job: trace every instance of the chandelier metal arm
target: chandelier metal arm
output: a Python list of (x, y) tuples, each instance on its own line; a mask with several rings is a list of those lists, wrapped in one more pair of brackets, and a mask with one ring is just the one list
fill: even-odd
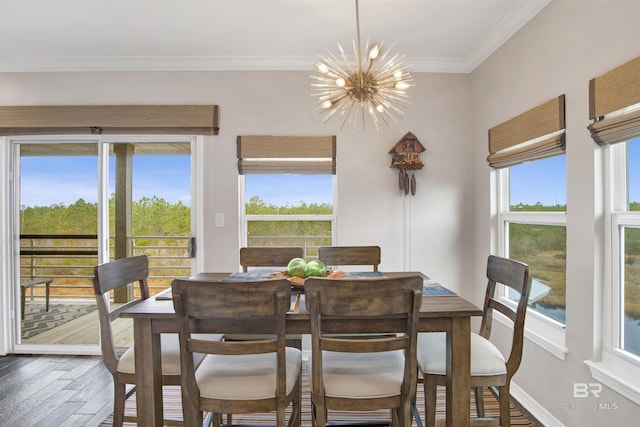
[(317, 63), (317, 70), (321, 75), (312, 75), (312, 95), (317, 99), (318, 105), (317, 109), (323, 116), (324, 123), (336, 116), (342, 116), (341, 130), (349, 121), (355, 126), (359, 120), (362, 124), (362, 128), (366, 129), (366, 117), (370, 118), (377, 130), (381, 121), (389, 127), (389, 118), (396, 122), (405, 114), (400, 108), (409, 104), (407, 91), (413, 84), (413, 79), (404, 62), (406, 57), (397, 53), (392, 55), (390, 50), (383, 49), (384, 42), (370, 45), (368, 40), (365, 46), (365, 51), (363, 55), (360, 28), (359, 1), (355, 0), (356, 16), (356, 38), (353, 42), (355, 65), (338, 42), (339, 56), (330, 52)]

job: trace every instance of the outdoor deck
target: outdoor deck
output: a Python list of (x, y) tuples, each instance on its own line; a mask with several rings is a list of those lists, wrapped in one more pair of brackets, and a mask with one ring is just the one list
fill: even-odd
[[(25, 318), (22, 322), (22, 344), (75, 345), (82, 345), (99, 344), (99, 327), (97, 307), (93, 298), (67, 298), (51, 297), (50, 312), (44, 311), (45, 304), (44, 297), (34, 297), (32, 301), (29, 297), (26, 304)], [(132, 322), (128, 319), (119, 319), (114, 322), (115, 340), (120, 345), (130, 346), (133, 342)]]

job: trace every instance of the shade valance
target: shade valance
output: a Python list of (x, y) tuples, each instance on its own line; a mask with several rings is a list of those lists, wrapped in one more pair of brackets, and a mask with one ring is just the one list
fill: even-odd
[(0, 135), (38, 135), (87, 134), (176, 134), (217, 135), (219, 130), (219, 109), (217, 105), (103, 105), (99, 106), (0, 106)]
[(260, 135), (244, 135), (237, 138), (238, 169), (240, 174), (277, 174), (282, 173), (305, 174), (335, 174), (336, 168), (336, 136), (282, 136)]
[(589, 118), (595, 122), (588, 126), (594, 141), (599, 144), (612, 144), (628, 140), (640, 135), (640, 109), (632, 107), (640, 103), (640, 56), (602, 75), (591, 80), (589, 84)]
[(487, 159), (491, 167), (500, 168), (511, 166), (528, 161), (540, 159), (562, 154), (565, 152), (565, 96), (561, 95), (516, 117), (491, 128), (488, 133), (489, 145), (489, 155)]

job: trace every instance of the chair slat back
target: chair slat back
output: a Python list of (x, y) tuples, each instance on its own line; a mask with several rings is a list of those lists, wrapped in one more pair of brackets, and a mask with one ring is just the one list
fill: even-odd
[(372, 266), (373, 271), (377, 271), (381, 260), (381, 250), (379, 246), (327, 246), (319, 248), (319, 260), (328, 266), (343, 266), (366, 265)]
[[(291, 283), (285, 279), (245, 281), (226, 280), (208, 281), (200, 281), (184, 279), (175, 279), (171, 285), (176, 315), (188, 319), (190, 332), (213, 333), (219, 334), (232, 333), (252, 334), (263, 333), (275, 333), (275, 320), (278, 316), (286, 314), (291, 305)], [(249, 326), (245, 329), (243, 320), (254, 320), (263, 318), (266, 322), (260, 332)], [(180, 305), (175, 301), (181, 301)]]
[[(119, 358), (112, 331), (112, 322), (118, 318), (120, 311), (149, 297), (148, 281), (148, 259), (146, 255), (121, 259), (95, 266), (94, 268), (93, 287), (98, 309), (100, 327), (102, 355), (105, 365), (112, 374), (116, 371)], [(138, 285), (141, 297), (129, 302), (122, 306), (112, 309), (109, 303), (109, 291), (117, 289), (131, 284)]]
[(142, 288), (148, 291), (147, 279), (149, 274), (148, 263), (148, 257), (144, 255), (120, 259), (94, 267), (94, 292), (100, 296), (112, 290), (135, 282), (139, 282)]
[(303, 247), (244, 247), (240, 249), (240, 264), (246, 273), (249, 267), (280, 267), (285, 268), (291, 259), (296, 258), (302, 258), (304, 254)]
[[(494, 310), (498, 311), (513, 321), (513, 330), (511, 351), (507, 363), (507, 375), (509, 379), (517, 370), (521, 361), (524, 336), (524, 324), (527, 310), (527, 306), (532, 284), (528, 265), (518, 261), (492, 255), (488, 257), (487, 268), (487, 274), (488, 282), (484, 305), (484, 311), (479, 334), (486, 338), (490, 338)], [(497, 297), (496, 292), (499, 284), (506, 286), (517, 293), (517, 298), (515, 311), (511, 306), (502, 303)]]
[[(366, 320), (362, 326), (365, 333), (382, 333), (397, 332), (404, 333), (408, 331), (406, 322), (411, 316), (413, 307), (417, 309), (418, 314), (422, 300), (422, 287), (423, 279), (419, 276), (409, 276), (405, 277), (350, 280), (319, 278), (308, 278), (305, 283), (305, 299), (308, 309), (311, 314), (311, 321), (312, 337), (315, 323), (316, 335), (320, 338), (324, 337), (325, 331), (322, 326), (323, 320), (341, 319)], [(326, 332), (331, 334), (340, 333), (349, 333), (348, 329), (340, 332), (334, 329)], [(400, 327), (400, 330), (390, 330), (391, 322), (395, 322), (393, 328)], [(416, 294), (420, 297), (417, 302), (413, 300)], [(399, 323), (397, 319), (404, 319)]]
[(378, 319), (382, 316), (391, 316), (405, 313), (412, 297), (409, 293), (399, 293), (399, 289), (415, 289), (422, 290), (423, 279), (419, 276), (409, 275), (405, 277), (389, 278), (385, 277), (361, 279), (327, 278), (308, 278), (305, 282), (305, 295), (315, 292), (319, 292), (322, 306), (320, 310), (321, 316), (334, 317), (366, 317)]

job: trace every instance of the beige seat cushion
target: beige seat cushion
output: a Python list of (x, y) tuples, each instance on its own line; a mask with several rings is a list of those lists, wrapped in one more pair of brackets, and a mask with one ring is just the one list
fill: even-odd
[(329, 397), (360, 398), (373, 398), (400, 395), (404, 372), (404, 355), (402, 350), (397, 351), (374, 353), (348, 353), (323, 351), (323, 380), (325, 388), (325, 395)]
[[(276, 353), (271, 353), (252, 355), (207, 355), (195, 372), (196, 380), (200, 389), (200, 397), (205, 398), (235, 400), (249, 400), (274, 398), (276, 390)], [(287, 347), (286, 352), (286, 390), (287, 394), (293, 390), (299, 378), (302, 360), (302, 352), (298, 349)]]
[[(162, 373), (165, 375), (176, 375), (180, 374), (180, 352), (178, 334), (161, 334), (162, 364)], [(135, 357), (134, 348), (130, 347), (122, 356), (119, 361), (117, 370), (124, 373), (135, 374)], [(195, 334), (193, 335), (208, 340), (217, 341), (221, 341), (224, 335), (212, 334)], [(196, 366), (201, 362), (204, 357), (203, 355), (199, 355), (193, 359)]]
[[(486, 376), (506, 374), (506, 363), (503, 355), (498, 348), (485, 338), (475, 333), (471, 333), (471, 376)], [(418, 333), (417, 356), (418, 364), (425, 373), (439, 375), (446, 375), (446, 334), (441, 332), (436, 333)]]

